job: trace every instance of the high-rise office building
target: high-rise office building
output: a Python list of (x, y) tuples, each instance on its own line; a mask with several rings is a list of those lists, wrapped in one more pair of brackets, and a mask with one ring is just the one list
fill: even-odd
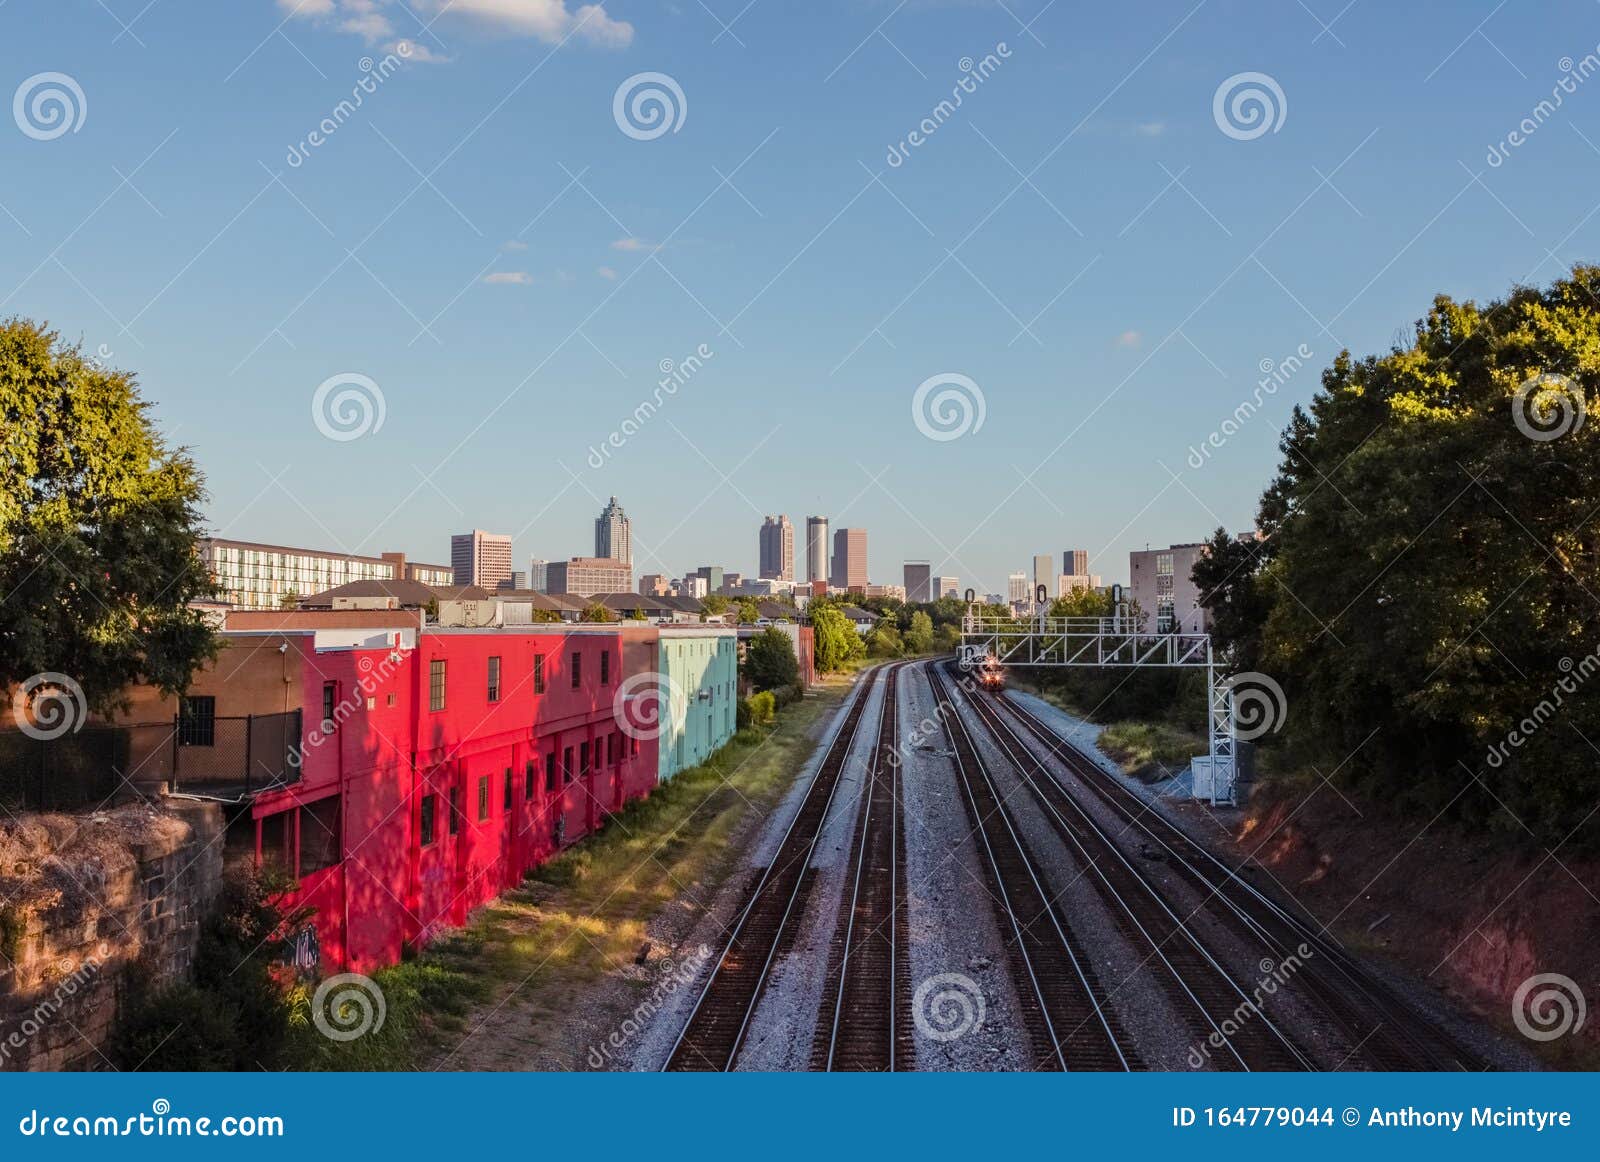
[(632, 590), (631, 566), (611, 558), (571, 558), (570, 560), (550, 562), (547, 566), (548, 593), (584, 597), (599, 593), (626, 593)]
[(595, 523), (595, 558), (608, 558), (631, 565), (631, 523), (616, 498), (612, 496)]
[(512, 572), (512, 538), (508, 535), (496, 534), (476, 529), (470, 533), (454, 535), (451, 539), (451, 561), (456, 585), (474, 585), (488, 589), (495, 589), (501, 581), (509, 579)]
[(794, 529), (787, 515), (766, 516), (761, 527), (759, 539), (760, 558), (759, 577), (790, 582), (794, 581)]
[(531, 589), (542, 592), (547, 591), (548, 577), (548, 560), (535, 557), (530, 559), (530, 567), (528, 573), (528, 584)]
[(1049, 554), (1042, 554), (1033, 556), (1033, 574), (1032, 583), (1036, 594), (1039, 586), (1044, 586), (1047, 594), (1053, 592), (1058, 574), (1055, 569), (1053, 557)]
[(1072, 576), (1088, 575), (1088, 555), (1086, 550), (1080, 549), (1068, 549), (1063, 552), (1063, 558), (1062, 573)]
[(864, 589), (868, 583), (867, 543), (867, 530), (860, 528), (841, 528), (834, 532), (831, 586), (838, 589)]
[(1014, 606), (1031, 602), (1028, 575), (1022, 572), (1015, 572), (1008, 575), (1008, 588), (1007, 599), (1010, 604)]
[(932, 579), (932, 591), (935, 599), (957, 595), (959, 591), (959, 578), (952, 576), (940, 576)]
[(806, 578), (808, 582), (827, 581), (829, 576), (828, 561), (828, 541), (829, 523), (828, 518), (817, 516), (808, 516), (806, 522), (806, 553), (807, 557)]
[(931, 590), (931, 565), (927, 562), (905, 562), (903, 568), (903, 580), (908, 602), (929, 602), (934, 599)]

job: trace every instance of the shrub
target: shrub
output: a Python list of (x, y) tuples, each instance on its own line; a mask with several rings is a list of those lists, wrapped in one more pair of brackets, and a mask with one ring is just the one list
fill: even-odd
[(752, 696), (748, 702), (753, 723), (767, 725), (773, 722), (776, 716), (776, 697), (772, 691), (762, 691)]

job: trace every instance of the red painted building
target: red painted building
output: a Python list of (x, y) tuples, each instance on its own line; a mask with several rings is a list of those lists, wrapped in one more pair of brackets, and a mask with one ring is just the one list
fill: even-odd
[(512, 629), (296, 631), (270, 635), (286, 644), (284, 677), (303, 713), (298, 781), (257, 795), (234, 828), (253, 827), (257, 858), (282, 862), (299, 880), (292, 904), (312, 906), (322, 969), (367, 969), (397, 962), (405, 945), (422, 945), (442, 928), (464, 924), (470, 910), (511, 887), (555, 851), (594, 831), (606, 816), (655, 787), (658, 757), (654, 738), (633, 738), (622, 729), (618, 691), (627, 675), (656, 669), (657, 637), (650, 627), (536, 625)]

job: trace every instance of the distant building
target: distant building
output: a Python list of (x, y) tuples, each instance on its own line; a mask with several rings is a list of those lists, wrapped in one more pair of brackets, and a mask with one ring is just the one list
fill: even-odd
[(461, 585), (474, 585), (488, 589), (495, 589), (502, 580), (509, 580), (512, 570), (512, 538), (508, 535), (490, 533), (482, 530), (474, 530), (470, 533), (454, 535), (451, 539), (451, 554), (455, 583)]
[(1206, 550), (1204, 543), (1185, 543), (1162, 549), (1129, 552), (1130, 580), (1129, 594), (1143, 612), (1145, 629), (1154, 632), (1204, 633), (1209, 629), (1209, 618), (1199, 604), (1199, 591), (1191, 579), (1192, 568)]
[(722, 582), (717, 591), (725, 595), (733, 594), (742, 588), (744, 578), (741, 573), (729, 571), (723, 573)]
[(817, 516), (808, 516), (806, 523), (806, 544), (807, 556), (806, 581), (811, 582), (827, 581), (829, 577), (828, 559), (828, 541), (829, 523), (828, 518)]
[(543, 592), (547, 590), (547, 578), (548, 560), (535, 557), (530, 559), (530, 567), (528, 573), (528, 583), (530, 588), (536, 591)]
[(524, 571), (513, 571), (509, 579), (500, 582), (497, 588), (505, 590), (528, 591), (528, 574)]
[(834, 540), (831, 583), (834, 588), (845, 590), (857, 589), (862, 591), (868, 583), (867, 530), (860, 528), (840, 528), (834, 534)]
[(722, 589), (724, 582), (724, 568), (718, 564), (711, 566), (702, 566), (697, 569), (694, 575), (705, 582), (705, 592), (699, 595), (718, 593)]
[(665, 596), (670, 592), (671, 584), (670, 579), (663, 574), (655, 573), (640, 576), (638, 590), (642, 595), (653, 596)]
[(1078, 549), (1067, 549), (1063, 553), (1062, 573), (1071, 576), (1088, 575), (1088, 554), (1086, 550)]
[(404, 553), (382, 553), (382, 559), (395, 565), (392, 579), (416, 581), (426, 585), (445, 586), (454, 586), (454, 571), (451, 566), (427, 564), (408, 561)]
[(588, 596), (599, 593), (626, 593), (632, 590), (631, 565), (611, 558), (587, 558), (577, 557), (564, 561), (550, 562), (547, 567), (548, 593), (575, 596)]
[(1007, 599), (1008, 603), (1014, 606), (1030, 603), (1031, 599), (1028, 575), (1022, 572), (1015, 572), (1008, 575), (1008, 590)]
[(935, 599), (959, 594), (959, 578), (952, 576), (941, 576), (933, 578), (933, 589)]
[(1032, 585), (1036, 594), (1039, 586), (1043, 586), (1047, 594), (1054, 590), (1057, 574), (1052, 556), (1048, 554), (1042, 554), (1033, 556), (1033, 568)]
[(611, 558), (631, 566), (631, 522), (613, 495), (595, 522), (595, 558)]
[(1057, 596), (1065, 596), (1077, 589), (1098, 590), (1101, 586), (1101, 579), (1099, 575), (1091, 574), (1064, 574), (1059, 575), (1057, 589)]
[[(199, 555), (219, 589), (219, 598), (237, 609), (277, 609), (289, 601), (354, 581), (373, 580), (407, 580), (403, 553), (372, 557), (339, 552), (214, 538), (200, 542)], [(420, 566), (445, 572), (442, 567)], [(424, 584), (442, 583), (423, 579)]]
[(867, 584), (864, 589), (864, 596), (871, 597), (894, 598), (903, 602), (908, 600), (906, 587), (899, 585), (891, 585)]
[(758, 575), (762, 578), (793, 582), (794, 578), (794, 528), (786, 514), (765, 517), (760, 530), (759, 541), (760, 558)]
[(904, 590), (909, 601), (926, 603), (932, 600), (932, 585), (931, 564), (925, 562), (906, 562), (903, 567)]

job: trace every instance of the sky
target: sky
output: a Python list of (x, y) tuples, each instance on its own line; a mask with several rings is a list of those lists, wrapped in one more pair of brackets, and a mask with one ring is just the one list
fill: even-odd
[(590, 553), (595, 515), (613, 494), (632, 517), (636, 571), (677, 575), (705, 563), (754, 574), (762, 514), (789, 514), (803, 565), (805, 516), (868, 529), (872, 580), (898, 584), (905, 559), (992, 593), (1036, 554), (1083, 547), (1106, 580), (1127, 579), (1127, 552), (1249, 528), (1286, 419), (1340, 349), (1379, 354), (1405, 338), (1437, 293), (1484, 301), (1594, 258), (1600, 235), (1600, 60), (1600, 4), (1340, 1), (1083, 4), (736, 0), (566, 0), (11, 0), (0, 7), (0, 97), (12, 92), (13, 126), (0, 119), (0, 314), (42, 320), (107, 363), (134, 371), (166, 437), (190, 448), (208, 480), (207, 525), (222, 537), (448, 562), (448, 536), (474, 527), (512, 533), (517, 563)]

